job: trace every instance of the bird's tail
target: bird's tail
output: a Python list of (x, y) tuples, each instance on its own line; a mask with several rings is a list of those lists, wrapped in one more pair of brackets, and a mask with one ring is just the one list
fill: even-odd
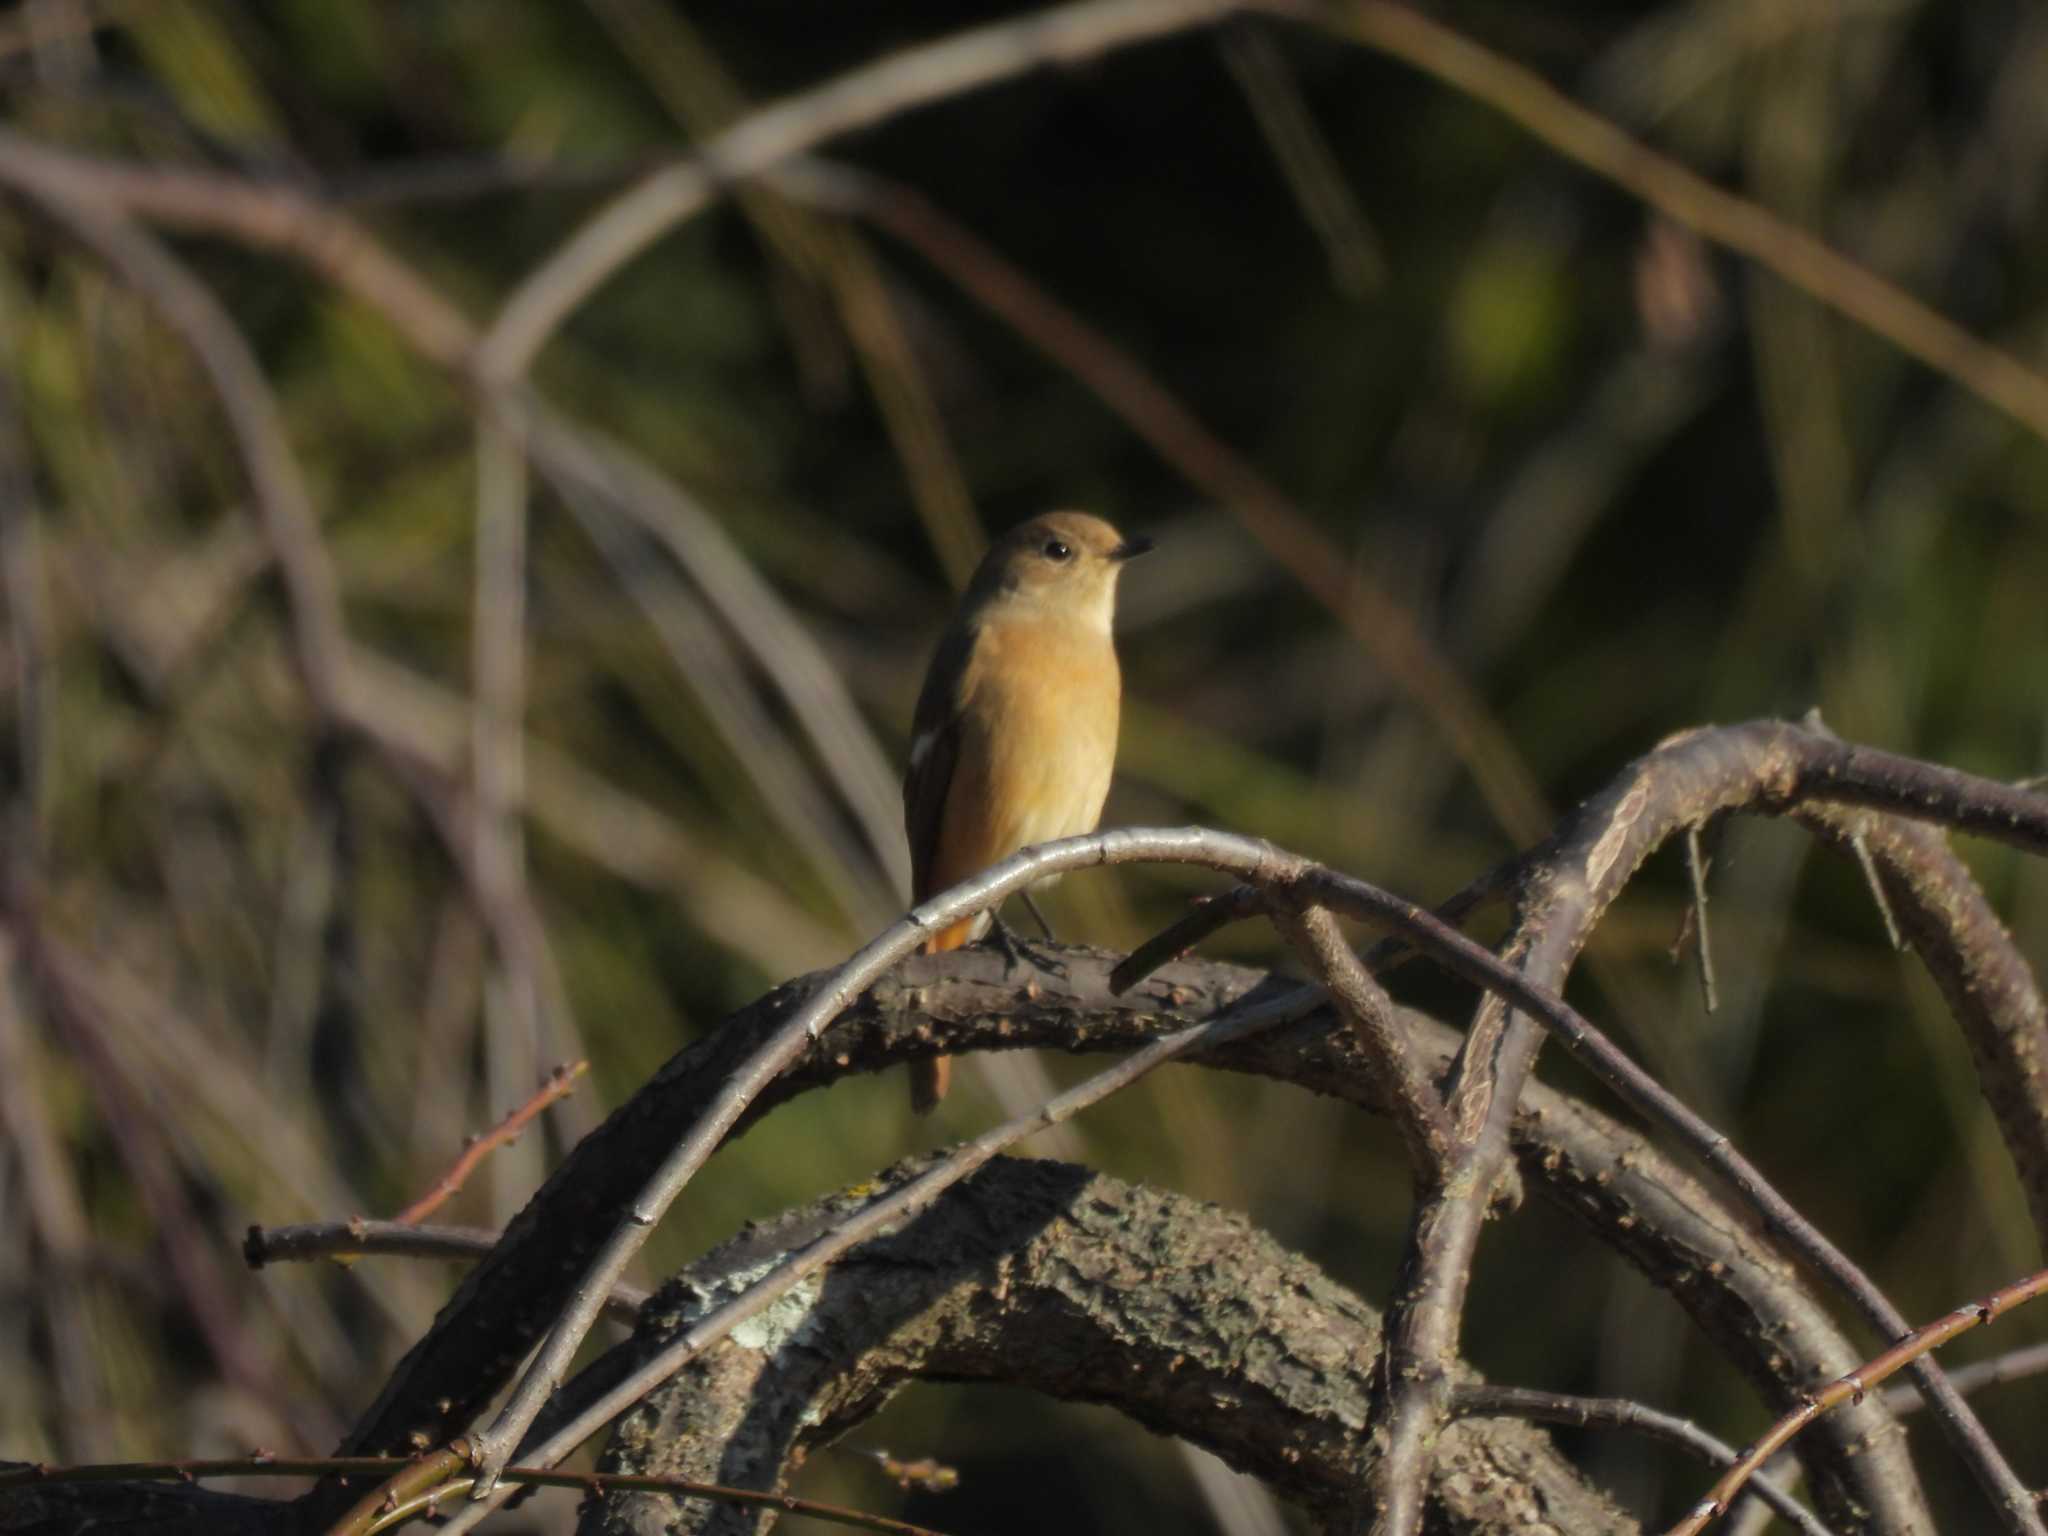
[[(919, 1115), (929, 1113), (947, 1093), (950, 1084), (951, 1066), (950, 1057), (940, 1056), (911, 1063), (911, 1108)], [(960, 948), (971, 941), (977, 920), (970, 918), (939, 932), (925, 942), (922, 952), (929, 954)]]

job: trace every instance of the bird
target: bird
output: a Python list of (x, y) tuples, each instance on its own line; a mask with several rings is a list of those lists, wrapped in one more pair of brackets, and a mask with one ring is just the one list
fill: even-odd
[[(982, 558), (933, 654), (916, 707), (904, 789), (905, 819), (913, 872), (913, 899), (917, 904), (1033, 844), (1094, 830), (1110, 787), (1118, 740), (1122, 680), (1111, 633), (1118, 579), (1126, 562), (1154, 547), (1149, 537), (1126, 538), (1101, 517), (1058, 510), (1007, 529)], [(979, 938), (992, 925), (1014, 964), (1015, 949), (995, 915), (986, 912), (935, 932), (921, 947), (925, 954), (954, 950)], [(926, 1113), (944, 1096), (951, 1063), (939, 1057), (912, 1065), (912, 1108)]]

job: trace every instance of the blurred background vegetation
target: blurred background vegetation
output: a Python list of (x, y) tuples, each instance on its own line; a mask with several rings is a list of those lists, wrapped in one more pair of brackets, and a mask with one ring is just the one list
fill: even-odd
[[(377, 710), (438, 749), (409, 765), (323, 718), (296, 667), (291, 606), (215, 385), (151, 299), (23, 197), (0, 198), (0, 734), (8, 959), (0, 1021), (0, 1455), (53, 1460), (328, 1448), (445, 1295), (446, 1273), (391, 1261), (244, 1273), (234, 1255), (244, 1225), (396, 1210), (560, 1060), (587, 1054), (591, 1079), (444, 1213), (502, 1224), (577, 1134), (725, 1010), (853, 948), (897, 910), (904, 870), (893, 794), (916, 686), (952, 590), (989, 531), (1056, 504), (1087, 507), (1162, 544), (1124, 583), (1127, 719), (1111, 822), (1202, 822), (1262, 834), (1426, 901), (1448, 895), (1671, 730), (1818, 706), (1838, 733), (2003, 778), (2043, 772), (2048, 741), (2048, 452), (2018, 425), (1789, 287), (1705, 245), (1453, 89), (1319, 31), (1243, 20), (1020, 76), (829, 144), (807, 183), (730, 198), (659, 241), (578, 309), (534, 366), (538, 395), (627, 445), (671, 483), (631, 512), (519, 475), (464, 390), (373, 308), (289, 257), (216, 232), (163, 236), (239, 328), (277, 399)], [(0, 13), (5, 128), (88, 156), (233, 173), (321, 199), (360, 221), (479, 323), (620, 188), (756, 106), (1014, 6), (586, 0), (25, 0)], [(2004, 0), (1456, 0), (1435, 14), (1720, 183), (1775, 210), (2021, 358), (2048, 363), (2048, 11)], [(1915, 1316), (1932, 1315), (2039, 1262), (1965, 1054), (1921, 974), (1892, 953), (1856, 878), (1785, 826), (1726, 828), (1714, 867), (1722, 1008), (1710, 1019), (1672, 953), (1685, 897), (1668, 854), (1606, 924), (1581, 999), (1755, 1157)], [(1287, 1090), (1175, 1069), (1038, 1148), (1237, 1206), (1377, 1301), (1400, 1249), (1407, 1187), (1386, 1129)], [(1097, 1411), (935, 1388), (903, 1399), (870, 1442), (962, 1466), (961, 1492), (906, 1501), (913, 1515), (958, 1530), (1277, 1529), (1255, 1491)], [(1502, 1381), (1644, 1397), (1741, 1441), (1764, 1416), (1666, 1301), (1546, 1209), (1489, 1231), (1467, 1333), (1471, 1357)], [(1081, 1069), (1060, 1060), (976, 1064), (935, 1126), (910, 1122), (896, 1079), (851, 1082), (766, 1123), (722, 1155), (651, 1249), (657, 1268)], [(1133, 873), (1066, 881), (1053, 903), (1064, 936), (1126, 947), (1172, 917), (1200, 880)], [(1638, 1443), (1592, 1433), (1565, 1441), (1640, 1511), (1675, 1510), (1701, 1481)], [(1966, 849), (2030, 954), (2048, 956), (2048, 878), (2037, 864)], [(2021, 1383), (1983, 1402), (2024, 1475), (2048, 1482), (2048, 1387)], [(900, 1498), (858, 1460), (825, 1458), (804, 1491), (880, 1508)], [(2044, 1334), (2025, 1314), (1956, 1348), (1966, 1359)], [(1247, 925), (1216, 951), (1273, 959), (1271, 935)], [(1408, 972), (1402, 985), (1458, 1018), (1463, 996)], [(556, 1530), (567, 1506), (538, 1501), (505, 1524)]]

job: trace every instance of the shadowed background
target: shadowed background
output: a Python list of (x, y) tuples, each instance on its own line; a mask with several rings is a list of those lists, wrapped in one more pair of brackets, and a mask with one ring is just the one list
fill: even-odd
[[(445, 1274), (392, 1261), (243, 1273), (233, 1254), (242, 1226), (398, 1209), (559, 1060), (590, 1057), (587, 1085), (475, 1178), (445, 1216), (502, 1223), (562, 1147), (679, 1046), (776, 981), (841, 957), (896, 912), (905, 871), (893, 788), (927, 651), (987, 532), (1054, 505), (1082, 506), (1161, 544), (1123, 583), (1124, 743), (1107, 822), (1201, 822), (1264, 835), (1426, 901), (1452, 892), (1673, 729), (1817, 706), (1839, 734), (2003, 778), (2040, 773), (2048, 750), (2048, 453), (2020, 426), (1793, 289), (1696, 240), (1467, 97), (1375, 53), (1277, 22), (1241, 20), (1008, 80), (830, 144), (791, 181), (724, 200), (639, 255), (574, 314), (533, 367), (539, 396), (629, 446), (671, 484), (606, 500), (532, 475), (403, 327), (290, 258), (216, 231), (164, 237), (247, 340), (296, 454), (361, 672), (360, 710), (434, 749), (408, 762), (310, 700), (294, 609), (214, 384), (150, 298), (10, 189), (0, 208), (0, 787), (5, 791), (5, 982), (0, 998), (0, 1456), (53, 1460), (328, 1448), (445, 1295)], [(6, 129), (81, 154), (259, 178), (344, 210), (480, 323), (614, 192), (756, 106), (1008, 8), (590, 0), (33, 0), (0, 13)], [(2044, 359), (2048, 20), (2022, 4), (1453, 4), (1442, 19), (2028, 361)], [(1787, 827), (1731, 827), (1712, 841), (1720, 1011), (1673, 959), (1685, 884), (1668, 854), (1608, 921), (1574, 996), (1746, 1149), (1916, 1317), (1933, 1315), (2038, 1263), (2020, 1198), (1933, 989), (1894, 954), (1856, 876)], [(1387, 1128), (1292, 1091), (1175, 1068), (1038, 1149), (1219, 1200), (1382, 1301), (1404, 1229), (1407, 1184)], [(955, 1530), (1274, 1529), (1254, 1495), (1109, 1415), (982, 1389), (907, 1395), (870, 1442), (959, 1464), (963, 1489), (908, 1506)], [(1482, 1246), (1467, 1353), (1504, 1382), (1639, 1396), (1741, 1441), (1765, 1416), (1669, 1304), (1545, 1210), (1525, 1208)], [(649, 1249), (657, 1274), (762, 1214), (855, 1179), (936, 1133), (902, 1113), (900, 1082), (863, 1079), (772, 1119), (724, 1154)], [(1191, 874), (1073, 877), (1050, 902), (1064, 936), (1129, 947), (1183, 909)], [(1681, 1508), (1702, 1480), (1631, 1440), (1563, 1436), (1636, 1509)], [(1075, 1069), (1054, 1059), (967, 1070), (937, 1134), (959, 1134)], [(2048, 954), (2048, 878), (2016, 854), (1965, 849), (2030, 955)], [(1982, 1400), (1992, 1430), (2038, 1483), (2044, 1388), (2029, 1382)], [(898, 1497), (858, 1460), (824, 1458), (803, 1491), (874, 1508)], [(2025, 1313), (1949, 1353), (1966, 1360), (2043, 1334)], [(1410, 968), (1399, 990), (1461, 1018), (1465, 995)], [(1240, 926), (1217, 953), (1275, 955), (1264, 927)], [(557, 1530), (567, 1505), (538, 1501), (506, 1524)]]

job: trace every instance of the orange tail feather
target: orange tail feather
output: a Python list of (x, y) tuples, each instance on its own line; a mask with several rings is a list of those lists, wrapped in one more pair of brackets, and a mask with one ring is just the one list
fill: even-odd
[[(949, 1089), (951, 1073), (950, 1058), (942, 1056), (911, 1064), (911, 1107), (916, 1114), (928, 1114), (943, 1098)], [(925, 942), (921, 951), (928, 954), (961, 948), (971, 941), (976, 920), (970, 918), (937, 933)]]

